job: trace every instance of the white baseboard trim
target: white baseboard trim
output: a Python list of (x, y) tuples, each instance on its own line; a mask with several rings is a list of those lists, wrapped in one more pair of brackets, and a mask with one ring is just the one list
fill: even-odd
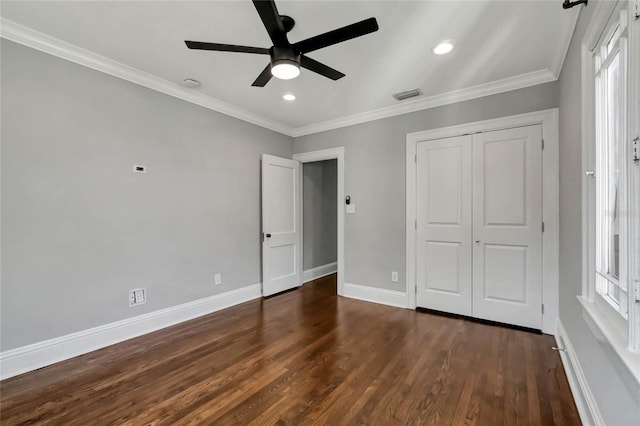
[(562, 362), (570, 387), (576, 405), (583, 425), (604, 426), (605, 424), (595, 399), (587, 381), (577, 356), (569, 338), (561, 322), (558, 320), (557, 332), (555, 337), (558, 347), (565, 349), (559, 352), (561, 357)]
[(323, 265), (306, 270), (303, 271), (303, 284), (308, 282), (331, 274), (337, 272), (337, 262), (327, 264)]
[(261, 297), (261, 284), (256, 284), (220, 294), (111, 323), (52, 339), (10, 350), (0, 353), (0, 379), (5, 379), (68, 359), (167, 327)]
[(344, 291), (343, 296), (347, 297), (371, 302), (403, 308), (407, 308), (407, 296), (405, 292), (377, 288), (348, 283), (344, 283)]

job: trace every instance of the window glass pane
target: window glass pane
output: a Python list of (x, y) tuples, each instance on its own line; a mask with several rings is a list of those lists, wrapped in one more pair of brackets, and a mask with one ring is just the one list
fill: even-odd
[(613, 283), (609, 282), (607, 294), (612, 300), (614, 303), (619, 305), (620, 301), (620, 289), (616, 286)]
[(620, 166), (621, 130), (621, 112), (619, 108), (620, 100), (623, 95), (620, 90), (621, 86), (620, 54), (616, 53), (607, 70), (607, 118), (606, 146), (608, 160), (606, 165), (608, 182), (607, 194), (605, 198), (606, 204), (605, 208), (606, 232), (605, 236), (607, 249), (606, 255), (607, 272), (614, 277), (619, 278), (619, 236), (620, 194), (619, 195), (620, 179), (619, 170)]
[[(605, 166), (606, 153), (603, 148), (605, 139), (604, 133), (606, 129), (604, 117), (605, 109), (603, 75), (599, 75), (596, 79), (595, 98), (596, 96), (596, 154), (595, 158), (596, 166), (596, 189), (595, 187), (596, 203), (595, 219), (596, 231), (595, 264), (597, 272), (605, 272), (606, 268), (603, 255), (604, 249), (604, 210), (602, 201), (604, 198), (607, 176)], [(601, 293), (605, 290), (600, 286), (597, 291)]]

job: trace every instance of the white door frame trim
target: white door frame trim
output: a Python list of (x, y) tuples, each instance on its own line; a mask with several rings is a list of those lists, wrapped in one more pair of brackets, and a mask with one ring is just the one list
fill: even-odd
[(542, 240), (542, 286), (544, 310), (542, 317), (542, 332), (550, 334), (555, 334), (559, 307), (559, 112), (558, 108), (546, 110), (441, 128), (406, 134), (406, 256), (407, 304), (408, 308), (416, 308), (416, 267), (417, 263), (416, 252), (416, 192), (417, 188), (416, 175), (416, 152), (418, 142), (489, 131), (541, 124), (544, 143), (542, 176), (543, 182), (543, 221), (545, 227)]
[(337, 161), (337, 294), (342, 296), (344, 291), (344, 221), (344, 212), (343, 203), (345, 190), (344, 187), (344, 147), (337, 147), (337, 148), (294, 154), (293, 159), (303, 163), (336, 159)]

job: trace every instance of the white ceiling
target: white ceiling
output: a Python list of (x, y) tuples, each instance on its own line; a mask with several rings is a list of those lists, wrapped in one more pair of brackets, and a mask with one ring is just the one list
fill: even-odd
[[(180, 83), (186, 78), (194, 78), (203, 83), (198, 92), (290, 129), (301, 129), (376, 111), (391, 111), (399, 105), (391, 94), (420, 87), (426, 99), (472, 87), (481, 88), (505, 79), (524, 85), (557, 78), (574, 27), (577, 10), (562, 10), (561, 0), (543, 1), (276, 1), (279, 12), (293, 17), (297, 24), (289, 34), (289, 41), (295, 42), (372, 16), (378, 18), (379, 32), (313, 52), (309, 56), (345, 73), (347, 77), (333, 81), (303, 69), (299, 78), (288, 81), (273, 79), (263, 88), (252, 87), (251, 83), (268, 63), (268, 56), (237, 53), (197, 51), (186, 49), (184, 39), (264, 47), (272, 45), (251, 1), (65, 1), (4, 1), (0, 12), (3, 18), (171, 82)], [(431, 54), (431, 48), (444, 39), (454, 40), (455, 48), (452, 53), (442, 56)], [(287, 102), (281, 98), (285, 92), (295, 93), (297, 101)]]

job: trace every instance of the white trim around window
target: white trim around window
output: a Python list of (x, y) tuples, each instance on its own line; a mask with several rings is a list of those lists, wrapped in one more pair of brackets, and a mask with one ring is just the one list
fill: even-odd
[[(616, 2), (599, 2), (582, 40), (582, 228), (583, 237), (582, 258), (582, 295), (577, 297), (583, 307), (585, 319), (596, 337), (611, 349), (608, 353), (615, 354), (636, 381), (640, 384), (640, 305), (637, 301), (640, 297), (640, 163), (633, 160), (633, 139), (640, 134), (640, 79), (632, 77), (640, 75), (640, 21), (626, 13), (635, 7), (636, 0), (623, 0)], [(620, 61), (622, 80), (622, 92), (614, 97), (608, 96), (607, 68), (615, 59)], [(607, 118), (607, 107), (621, 110), (619, 132), (612, 138), (612, 124)], [(619, 235), (619, 260), (612, 260), (611, 237), (615, 232)], [(606, 146), (619, 142), (618, 164), (611, 166), (612, 151)], [(614, 187), (608, 183), (613, 169), (619, 175), (619, 183), (611, 196), (607, 191)], [(612, 199), (618, 202), (615, 209), (602, 213)], [(610, 298), (609, 289), (617, 294)], [(610, 213), (615, 219), (605, 217)], [(606, 227), (616, 227), (616, 232)]]

